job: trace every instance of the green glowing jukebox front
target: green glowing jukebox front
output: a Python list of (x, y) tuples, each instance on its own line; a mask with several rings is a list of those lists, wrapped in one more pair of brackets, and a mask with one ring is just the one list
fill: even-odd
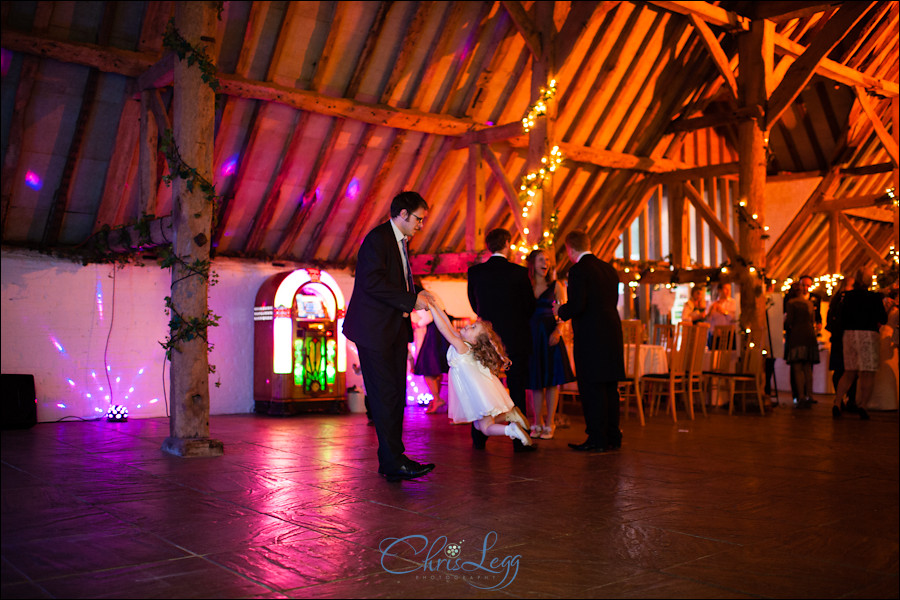
[(345, 402), (346, 341), (341, 332), (345, 306), (343, 295), (335, 280), (327, 272), (309, 268), (273, 275), (265, 281), (258, 292), (254, 309), (254, 399), (256, 412), (277, 415), (287, 415), (318, 408), (341, 410)]

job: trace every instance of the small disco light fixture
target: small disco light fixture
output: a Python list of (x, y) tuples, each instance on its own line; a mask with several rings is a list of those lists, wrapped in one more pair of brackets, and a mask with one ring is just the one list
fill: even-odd
[(109, 408), (107, 415), (107, 422), (126, 422), (128, 418), (128, 412), (127, 408), (123, 405), (114, 405)]

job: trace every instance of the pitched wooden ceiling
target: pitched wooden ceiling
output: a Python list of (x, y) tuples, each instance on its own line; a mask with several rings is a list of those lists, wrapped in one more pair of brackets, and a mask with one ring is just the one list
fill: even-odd
[[(767, 20), (773, 32), (772, 88), (810, 59), (809, 74), (795, 98), (771, 97), (781, 114), (770, 131), (769, 177), (822, 177), (821, 184), (770, 252), (771, 275), (828, 271), (827, 256), (815, 250), (837, 233), (844, 269), (888, 253), (894, 207), (882, 208), (897, 169), (896, 99), (898, 92), (898, 2), (511, 2), (223, 2), (214, 51), (221, 87), (217, 102), (213, 179), (222, 200), (214, 241), (216, 255), (295, 261), (326, 266), (351, 266), (363, 234), (386, 217), (391, 196), (403, 189), (419, 190), (432, 206), (428, 223), (413, 243), (419, 271), (458, 272), (465, 262), (432, 260), (434, 255), (469, 257), (481, 247), (472, 227), (522, 229), (514, 188), (533, 164), (535, 149), (520, 122), (538, 94), (532, 72), (542, 68), (559, 83), (547, 136), (568, 157), (553, 178), (552, 197), (562, 235), (574, 227), (587, 228), (598, 251), (610, 257), (622, 233), (655, 195), (664, 196), (659, 177), (694, 179), (735, 176), (737, 125), (745, 117), (735, 104), (738, 38), (752, 20)], [(145, 215), (170, 214), (171, 192), (161, 177), (168, 171), (152, 127), (165, 129), (171, 109), (171, 54), (165, 55), (163, 35), (175, 2), (2, 2), (3, 244), (55, 249), (80, 246), (104, 226), (124, 226)], [(470, 210), (473, 147), (488, 174), (478, 221)], [(157, 157), (141, 162), (141, 145)]]

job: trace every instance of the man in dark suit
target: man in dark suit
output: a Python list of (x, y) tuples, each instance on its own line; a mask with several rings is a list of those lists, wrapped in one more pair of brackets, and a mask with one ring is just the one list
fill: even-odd
[(573, 231), (567, 235), (565, 241), (567, 253), (573, 264), (568, 273), (568, 302), (553, 309), (561, 320), (572, 320), (574, 339), (574, 358), (579, 394), (586, 425), (587, 440), (580, 444), (568, 444), (573, 450), (601, 452), (621, 447), (622, 436), (619, 426), (619, 404), (618, 381), (625, 380), (623, 336), (621, 322), (617, 309), (619, 280), (617, 272), (610, 264), (594, 256), (589, 249), (589, 239), (583, 231)]
[[(527, 269), (509, 261), (511, 236), (506, 229), (494, 229), (488, 233), (485, 239), (488, 250), (492, 253), (489, 259), (468, 269), (467, 280), (468, 299), (473, 310), (482, 320), (489, 321), (505, 346), (511, 365), (506, 374), (506, 383), (512, 400), (522, 414), (526, 414), (526, 389), (528, 378), (528, 364), (532, 346), (530, 318), (535, 309), (536, 303)], [(480, 449), (484, 448), (487, 437), (472, 426), (473, 447)], [(520, 440), (513, 440), (513, 447), (515, 452), (527, 452), (535, 450), (535, 446), (524, 446)]]
[(406, 365), (409, 342), (413, 340), (410, 312), (428, 307), (423, 291), (416, 288), (409, 265), (407, 242), (421, 227), (429, 209), (425, 201), (417, 192), (405, 191), (398, 194), (391, 202), (390, 220), (376, 227), (366, 235), (358, 252), (354, 288), (346, 312), (343, 328), (345, 336), (356, 344), (368, 400), (378, 439), (379, 473), (391, 481), (420, 477), (433, 469), (435, 464), (421, 464), (405, 456), (402, 438), (403, 419), (406, 397)]

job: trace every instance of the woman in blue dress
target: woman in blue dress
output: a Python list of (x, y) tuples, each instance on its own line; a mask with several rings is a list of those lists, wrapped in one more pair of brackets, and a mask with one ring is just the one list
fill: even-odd
[(555, 432), (555, 415), (557, 408), (560, 385), (574, 380), (567, 352), (562, 337), (563, 323), (557, 321), (552, 311), (553, 303), (566, 304), (565, 288), (553, 277), (548, 252), (539, 249), (530, 253), (526, 260), (529, 274), (537, 304), (530, 322), (532, 331), (533, 347), (529, 365), (529, 381), (528, 388), (531, 392), (533, 416), (531, 436), (551, 440)]

